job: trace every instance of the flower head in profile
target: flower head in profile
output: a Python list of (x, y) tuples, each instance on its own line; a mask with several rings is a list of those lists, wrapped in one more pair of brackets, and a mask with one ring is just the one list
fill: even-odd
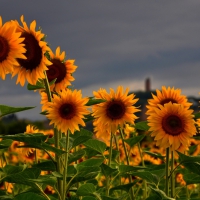
[(137, 117), (134, 113), (140, 111), (134, 105), (138, 100), (139, 99), (135, 99), (135, 95), (133, 94), (128, 94), (129, 90), (127, 88), (124, 93), (122, 86), (118, 86), (116, 93), (113, 89), (110, 89), (110, 93), (107, 93), (105, 89), (100, 89), (99, 91), (95, 92), (94, 93), (94, 97), (97, 99), (102, 99), (106, 101), (93, 106), (92, 111), (93, 109), (93, 115), (95, 119), (97, 125), (98, 123), (98, 127), (102, 127), (106, 128), (108, 132), (110, 132), (115, 133), (119, 126), (123, 128), (124, 124), (127, 123), (134, 124), (135, 119), (137, 119)]
[(66, 134), (69, 129), (73, 134), (75, 130), (79, 130), (79, 125), (84, 126), (85, 126), (85, 122), (84, 121), (85, 115), (89, 114), (89, 112), (87, 109), (86, 103), (87, 103), (89, 99), (87, 98), (82, 98), (81, 90), (75, 90), (73, 91), (69, 89), (65, 90), (63, 90), (56, 95), (54, 93), (52, 102), (48, 103), (47, 113), (48, 111), (47, 117), (50, 121), (50, 124), (54, 124), (57, 129), (62, 132)]
[(75, 60), (65, 60), (65, 54), (64, 50), (61, 54), (60, 49), (60, 47), (57, 47), (55, 54), (51, 51), (49, 53), (52, 64), (48, 66), (47, 75), (48, 81), (50, 82), (56, 79), (56, 81), (54, 85), (52, 85), (54, 90), (58, 92), (61, 90), (62, 90), (68, 86), (72, 84), (70, 83), (75, 80), (72, 74), (76, 70), (77, 66), (74, 65)]
[(159, 108), (155, 108), (153, 113), (150, 114), (147, 119), (148, 123), (149, 128), (150, 127), (149, 131), (152, 131), (151, 136), (153, 136), (157, 146), (159, 146), (165, 148), (171, 147), (173, 151), (174, 150), (178, 150), (184, 148), (185, 146), (185, 149), (189, 146), (191, 137), (196, 134), (196, 131), (195, 122), (192, 115), (193, 111), (194, 110), (187, 109), (181, 104), (177, 104), (170, 102), (169, 103), (162, 105), (158, 105)]
[(12, 77), (18, 74), (17, 82), (15, 83), (20, 83), (22, 87), (23, 86), (24, 86), (26, 79), (30, 84), (35, 85), (38, 79), (42, 79), (45, 78), (44, 71), (49, 69), (46, 67), (52, 63), (46, 58), (45, 53), (51, 49), (47, 46), (47, 44), (43, 39), (45, 35), (41, 32), (41, 30), (36, 31), (35, 29), (36, 27), (36, 23), (35, 19), (30, 25), (30, 29), (24, 20), (24, 16), (21, 16), (21, 21), (23, 25), (23, 27), (19, 25), (18, 21), (14, 21), (16, 24), (18, 33), (21, 33), (21, 37), (24, 38), (23, 44), (25, 45), (26, 53), (25, 52), (26, 59), (17, 59), (19, 65), (14, 68), (14, 73), (13, 71)]
[(24, 38), (19, 37), (21, 36), (21, 33), (17, 33), (15, 24), (10, 22), (6, 22), (5, 24), (2, 23), (2, 19), (0, 15), (0, 77), (4, 80), (6, 76), (7, 73), (12, 73), (13, 71), (13, 66), (15, 66), (19, 65), (16, 59), (22, 59), (22, 60), (26, 59), (25, 55), (23, 53), (27, 52), (26, 51), (23, 44), (22, 43), (24, 39)]
[(171, 87), (166, 88), (165, 86), (162, 86), (162, 90), (156, 90), (157, 95), (152, 94), (152, 96), (153, 98), (148, 100), (148, 105), (146, 106), (148, 110), (147, 110), (146, 114), (149, 115), (152, 111), (153, 113), (155, 108), (158, 108), (159, 103), (161, 105), (163, 105), (170, 102), (173, 103), (182, 104), (184, 107), (189, 108), (192, 104), (188, 102), (188, 101), (186, 97), (187, 96), (181, 95), (181, 90), (179, 89), (169, 88)]

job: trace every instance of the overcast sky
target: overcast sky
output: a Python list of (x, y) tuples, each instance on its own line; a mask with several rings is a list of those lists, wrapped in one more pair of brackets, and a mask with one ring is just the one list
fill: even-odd
[[(144, 82), (147, 77), (150, 77), (152, 90), (156, 89), (160, 89), (162, 85), (169, 86), (182, 89), (182, 94), (195, 96), (199, 97), (200, 87), (200, 0), (173, 0), (161, 1), (149, 0), (143, 1), (101, 0), (97, 1), (91, 0), (74, 1), (64, 0), (55, 1), (43, 0), (26, 1), (22, 0), (13, 1), (5, 0), (1, 0), (0, 13), (4, 22), (13, 19), (19, 20), (21, 15), (23, 14), (28, 25), (35, 19), (37, 23), (37, 27), (42, 27), (43, 32), (47, 35), (46, 39), (53, 51), (60, 45), (62, 51), (65, 51), (68, 59), (76, 59), (75, 63), (78, 67), (74, 74), (75, 80), (73, 83), (74, 88), (81, 89), (84, 96), (92, 96), (92, 92), (99, 89), (100, 87), (108, 89), (111, 87), (115, 89), (120, 85), (127, 87), (132, 91), (144, 90)], [(35, 109), (19, 113), (18, 116), (22, 118), (26, 117), (32, 120), (41, 119), (45, 119), (40, 114), (40, 97), (37, 92), (29, 91), (24, 87), (15, 84), (16, 79), (11, 79), (8, 75), (5, 81), (0, 80), (0, 104), (4, 104), (12, 106), (37, 106)]]

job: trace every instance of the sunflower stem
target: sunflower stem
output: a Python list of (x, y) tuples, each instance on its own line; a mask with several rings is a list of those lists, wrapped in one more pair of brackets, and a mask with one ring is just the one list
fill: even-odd
[[(110, 144), (109, 153), (108, 166), (110, 167), (111, 166), (112, 152), (113, 137), (113, 135), (111, 132), (110, 139)], [(111, 177), (109, 176), (110, 177), (106, 179), (106, 195), (109, 196), (110, 182)]]
[(65, 152), (66, 150), (64, 161), (65, 167), (64, 165), (63, 178), (63, 190), (62, 199), (65, 200), (66, 195), (67, 177), (68, 162), (69, 148), (69, 136), (70, 132), (68, 129), (66, 136), (66, 141)]
[[(125, 153), (127, 164), (128, 165), (130, 165), (130, 162), (127, 150), (124, 140), (124, 134), (121, 128), (119, 128), (120, 135), (122, 140), (122, 143)], [(131, 189), (131, 199), (134, 200), (134, 191), (132, 186)], [(129, 182), (132, 183), (132, 178), (130, 174), (129, 177)]]
[[(147, 184), (146, 180), (143, 180), (144, 187), (143, 194), (143, 199), (145, 200), (147, 197)], [(145, 165), (142, 153), (140, 144), (138, 141), (138, 146), (139, 152), (141, 159), (143, 168), (144, 166), (145, 168)]]
[[(48, 100), (50, 102), (52, 102), (52, 96), (50, 88), (49, 83), (47, 76), (46, 71), (44, 71), (45, 79), (43, 79), (45, 87), (45, 90), (47, 94)], [(54, 142), (55, 148), (59, 149), (60, 148), (59, 143), (59, 141), (60, 139), (58, 130), (54, 127)], [(60, 159), (56, 153), (55, 157), (57, 169), (57, 170), (60, 174), (62, 170), (61, 166)], [(62, 181), (58, 179), (57, 187), (57, 191), (58, 190), (60, 194), (59, 195), (63, 193), (61, 185), (62, 185)]]
[(166, 148), (166, 163), (165, 170), (166, 174), (165, 187), (165, 192), (168, 197), (169, 195), (169, 148), (170, 147)]
[(51, 102), (52, 102), (52, 97), (50, 88), (49, 83), (47, 76), (46, 71), (44, 71), (45, 79), (43, 79), (44, 81), (45, 89), (48, 97), (48, 101)]
[(171, 172), (172, 170), (171, 179), (171, 197), (173, 198), (175, 195), (175, 182), (174, 167), (174, 150), (171, 150)]

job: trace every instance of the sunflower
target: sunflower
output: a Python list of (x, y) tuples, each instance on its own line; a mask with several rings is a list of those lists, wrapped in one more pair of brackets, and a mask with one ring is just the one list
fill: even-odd
[(8, 22), (6, 22), (3, 26), (1, 15), (0, 17), (0, 77), (4, 80), (7, 73), (12, 73), (14, 64), (15, 66), (19, 65), (17, 61), (16, 62), (16, 58), (25, 59), (26, 59), (25, 55), (23, 53), (27, 52), (26, 51), (23, 44), (22, 43), (24, 39), (25, 38), (20, 38), (21, 34), (16, 32), (16, 27), (14, 23)]
[(192, 104), (193, 103), (189, 103), (186, 97), (187, 96), (181, 95), (181, 90), (179, 89), (169, 88), (171, 87), (166, 88), (165, 86), (162, 86), (162, 90), (156, 90), (157, 95), (152, 94), (152, 96), (153, 98), (148, 100), (148, 104), (150, 104), (146, 106), (148, 110), (147, 110), (146, 114), (148, 115), (152, 112), (154, 112), (154, 108), (158, 108), (158, 104), (163, 105), (170, 102), (184, 105), (184, 107), (189, 108)]
[(103, 99), (107, 101), (94, 105), (92, 108), (93, 112), (92, 116), (93, 115), (96, 121), (96, 124), (98, 124), (98, 127), (102, 127), (106, 128), (108, 132), (110, 132), (115, 133), (119, 125), (122, 129), (125, 123), (135, 124), (134, 123), (135, 119), (137, 119), (137, 117), (134, 113), (140, 111), (133, 105), (139, 100), (134, 98), (136, 96), (133, 94), (128, 94), (129, 90), (127, 88), (124, 93), (123, 90), (123, 86), (118, 86), (116, 94), (112, 88), (110, 89), (110, 93), (108, 94), (105, 89), (100, 89), (99, 91), (95, 92), (94, 93), (95, 98), (98, 99)]
[(82, 98), (81, 90), (75, 90), (73, 91), (69, 89), (65, 90), (63, 90), (56, 95), (54, 93), (52, 101), (48, 103), (47, 113), (48, 111), (47, 117), (50, 121), (50, 124), (54, 124), (60, 132), (66, 133), (69, 129), (73, 134), (75, 130), (79, 130), (79, 124), (83, 126), (85, 126), (85, 122), (83, 121), (84, 115), (90, 114), (89, 113), (88, 109), (87, 111), (87, 107), (85, 104), (88, 102), (89, 98)]
[(60, 49), (60, 47), (57, 47), (55, 54), (51, 51), (49, 53), (52, 64), (48, 66), (47, 75), (48, 81), (50, 82), (56, 79), (56, 81), (54, 85), (53, 86), (54, 90), (58, 92), (64, 88), (65, 88), (70, 85), (71, 85), (71, 81), (73, 81), (75, 80), (73, 76), (72, 77), (72, 73), (76, 70), (77, 66), (74, 65), (75, 60), (66, 60), (65, 62), (65, 54), (64, 50), (61, 54)]
[(26, 60), (22, 59), (21, 58), (17, 59), (19, 65), (15, 67), (13, 72), (12, 77), (18, 74), (18, 78), (17, 79), (16, 84), (20, 83), (21, 86), (24, 86), (26, 79), (30, 84), (35, 85), (38, 79), (42, 79), (45, 78), (44, 71), (44, 70), (48, 70), (47, 65), (49, 65), (52, 63), (45, 57), (45, 53), (51, 49), (47, 46), (47, 44), (43, 39), (45, 35), (40, 31), (42, 30), (35, 31), (36, 25), (36, 21), (34, 20), (30, 25), (30, 30), (29, 28), (24, 20), (24, 16), (21, 16), (21, 21), (23, 25), (23, 27), (20, 26), (17, 21), (13, 21), (16, 23), (17, 27), (17, 32), (21, 33), (21, 37), (24, 38), (23, 44), (25, 44), (26, 53), (23, 55), (25, 55), (27, 59)]
[(190, 142), (190, 137), (191, 137), (196, 134), (196, 131), (195, 122), (193, 118), (194, 117), (192, 114), (193, 110), (186, 109), (183, 104), (177, 104), (170, 102), (168, 103), (163, 105), (163, 106), (159, 104), (158, 107), (160, 108), (155, 108), (154, 110), (155, 112), (148, 116), (147, 121), (148, 121), (149, 131), (153, 131), (152, 132), (151, 136), (155, 136), (154, 140), (156, 141), (156, 145), (165, 148), (172, 147), (172, 150), (178, 150), (178, 149), (183, 147), (187, 148), (189, 146)]

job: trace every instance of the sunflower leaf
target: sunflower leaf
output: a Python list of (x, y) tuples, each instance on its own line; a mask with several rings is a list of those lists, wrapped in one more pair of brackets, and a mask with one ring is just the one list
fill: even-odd
[(150, 189), (154, 191), (154, 193), (157, 193), (155, 194), (159, 196), (155, 199), (159, 199), (158, 198), (161, 200), (163, 199), (166, 200), (174, 200), (176, 199), (167, 196), (163, 191), (156, 188), (154, 188), (150, 186), (149, 187)]
[(82, 185), (78, 188), (78, 189), (76, 193), (78, 196), (95, 196), (93, 194), (96, 190), (94, 185), (91, 183), (86, 183)]
[(8, 139), (17, 141), (24, 142), (28, 144), (36, 143), (40, 143), (46, 140), (48, 136), (46, 135), (41, 134), (43, 133), (38, 133), (30, 134), (18, 133), (20, 134), (10, 135), (0, 135), (0, 138)]
[(140, 136), (135, 136), (131, 138), (124, 140), (130, 147), (132, 147), (139, 142), (146, 136), (144, 135), (138, 135)]
[(88, 141), (84, 143), (85, 146), (99, 152), (99, 153), (103, 154), (106, 149), (107, 146), (106, 145), (104, 142), (94, 139), (89, 139)]
[(5, 139), (5, 140), (0, 141), (0, 149), (5, 149), (9, 148), (13, 141), (14, 140), (9, 139)]
[(95, 99), (92, 97), (90, 97), (88, 102), (87, 102), (86, 106), (89, 106), (101, 103), (107, 101), (103, 99)]
[(37, 81), (36, 85), (32, 85), (29, 83), (28, 82), (27, 89), (30, 90), (34, 90), (41, 89), (45, 89), (45, 87), (42, 81)]
[(14, 113), (19, 112), (26, 110), (32, 109), (36, 107), (12, 107), (5, 105), (0, 105), (0, 117), (2, 117), (6, 115)]
[(37, 193), (33, 192), (23, 192), (25, 193), (21, 193), (15, 196), (14, 200), (25, 200), (30, 199), (31, 196), (31, 199), (44, 200), (45, 200), (47, 199), (43, 196), (39, 194), (38, 195), (38, 191)]
[(138, 122), (135, 124), (135, 128), (138, 130), (148, 131), (149, 130), (149, 126), (147, 125), (147, 121), (141, 121), (143, 122)]
[(185, 162), (189, 163), (196, 162), (200, 162), (200, 156), (188, 156), (181, 153), (177, 151), (177, 152), (179, 155), (179, 159), (181, 163), (187, 163)]

